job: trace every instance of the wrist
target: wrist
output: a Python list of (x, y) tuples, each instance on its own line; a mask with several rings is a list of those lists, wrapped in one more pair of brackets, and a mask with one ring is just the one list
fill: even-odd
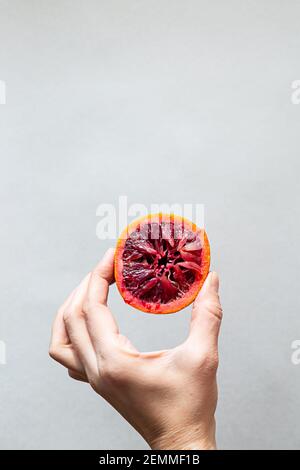
[(173, 440), (162, 440), (154, 442), (153, 445), (150, 446), (152, 450), (216, 450), (216, 442), (204, 439), (204, 440), (193, 441), (189, 441), (179, 440), (171, 439)]
[(203, 432), (201, 429), (191, 430), (172, 431), (165, 434), (154, 439), (149, 443), (152, 450), (216, 450), (215, 430), (215, 426), (214, 424), (208, 432)]

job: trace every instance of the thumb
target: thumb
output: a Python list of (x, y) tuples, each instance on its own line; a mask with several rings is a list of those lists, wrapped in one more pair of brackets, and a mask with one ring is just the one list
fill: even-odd
[(219, 298), (219, 278), (216, 272), (210, 272), (206, 279), (206, 280), (194, 303), (192, 313), (189, 339), (198, 343), (201, 347), (205, 346), (209, 349), (217, 347), (219, 331), (222, 317), (222, 310)]
[(98, 303), (106, 305), (109, 287), (114, 281), (114, 275), (113, 271), (114, 267), (114, 255), (115, 251), (113, 248), (109, 248), (106, 252), (101, 260), (97, 265), (92, 272), (89, 284), (88, 293), (89, 300), (92, 304), (97, 305)]

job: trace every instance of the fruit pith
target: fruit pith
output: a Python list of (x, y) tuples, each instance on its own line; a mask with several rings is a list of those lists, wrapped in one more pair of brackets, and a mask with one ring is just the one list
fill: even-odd
[(210, 259), (210, 249), (208, 239), (205, 231), (183, 217), (162, 213), (154, 215), (150, 214), (131, 223), (124, 231), (118, 241), (115, 256), (115, 277), (118, 288), (125, 302), (138, 309), (150, 313), (172, 313), (180, 310), (192, 302), (201, 288), (209, 271)]

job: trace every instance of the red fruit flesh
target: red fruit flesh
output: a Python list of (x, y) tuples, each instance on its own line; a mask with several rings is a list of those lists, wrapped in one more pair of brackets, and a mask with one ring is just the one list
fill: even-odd
[[(170, 313), (178, 310), (189, 304), (193, 299), (203, 283), (208, 271), (209, 261), (209, 247), (207, 242), (205, 254), (204, 230), (195, 229), (196, 225), (189, 223), (187, 227), (183, 219), (178, 217), (167, 221), (160, 217), (159, 222), (146, 220), (142, 223), (136, 225), (122, 245), (121, 254), (121, 272), (118, 268), (118, 260), (116, 260), (116, 278), (119, 289), (125, 301), (144, 311), (156, 313)], [(208, 267), (205, 260), (205, 256), (208, 257)]]

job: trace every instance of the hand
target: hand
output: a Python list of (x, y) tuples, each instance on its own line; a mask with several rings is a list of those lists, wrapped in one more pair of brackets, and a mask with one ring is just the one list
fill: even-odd
[(114, 250), (110, 249), (97, 266), (72, 293), (59, 310), (54, 323), (49, 356), (68, 368), (71, 378), (88, 382), (96, 392), (108, 401), (144, 438), (153, 449), (214, 449), (216, 445), (215, 438), (215, 421), (214, 417), (217, 401), (217, 391), (216, 374), (218, 363), (218, 337), (222, 314), (218, 293), (218, 277), (216, 273), (210, 273), (193, 306), (189, 336), (184, 343), (172, 349), (146, 353), (139, 352), (128, 339), (120, 334), (112, 314), (107, 305), (109, 286), (113, 281), (113, 268)]

